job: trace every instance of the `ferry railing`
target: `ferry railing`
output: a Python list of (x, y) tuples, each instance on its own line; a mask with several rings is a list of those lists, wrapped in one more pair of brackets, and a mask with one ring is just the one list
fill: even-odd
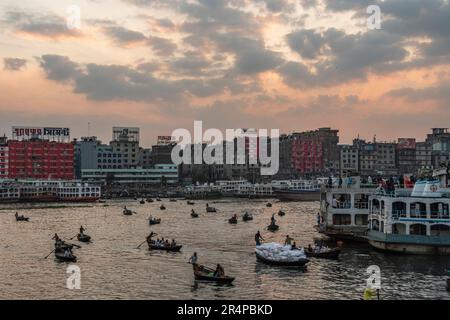
[(427, 218), (427, 214), (426, 210), (412, 210), (410, 213), (410, 217), (413, 218)]
[(448, 212), (436, 211), (431, 211), (430, 214), (430, 218), (435, 219), (450, 219), (450, 216)]
[(369, 203), (367, 202), (356, 202), (354, 205), (356, 209), (368, 209), (369, 205)]
[(332, 206), (332, 208), (343, 209), (350, 209), (351, 207), (351, 202), (337, 202), (339, 203), (334, 203)]

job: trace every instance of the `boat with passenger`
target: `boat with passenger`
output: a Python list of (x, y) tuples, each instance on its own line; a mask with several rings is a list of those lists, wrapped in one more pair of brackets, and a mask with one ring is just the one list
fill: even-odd
[(449, 173), (445, 170), (435, 170), (432, 178), (416, 182), (413, 191), (397, 190), (393, 193), (377, 192), (369, 197), (369, 230), (367, 236), (370, 245), (379, 250), (410, 254), (450, 255), (450, 217), (449, 213), (450, 201), (450, 189), (447, 183)]
[(288, 180), (286, 181), (278, 181), (278, 185), (276, 182), (272, 182), (274, 194), (280, 201), (320, 201), (320, 187), (317, 181), (313, 180)]

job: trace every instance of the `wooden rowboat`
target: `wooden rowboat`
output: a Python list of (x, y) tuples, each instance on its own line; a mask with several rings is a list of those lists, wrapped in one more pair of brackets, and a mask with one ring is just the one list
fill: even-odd
[(237, 224), (238, 222), (237, 218), (233, 217), (231, 218), (227, 221), (231, 224)]
[(267, 229), (269, 231), (275, 232), (276, 231), (280, 228), (278, 227), (280, 226), (272, 224), (268, 226)]
[(81, 242), (89, 242), (91, 241), (91, 237), (90, 236), (85, 234), (80, 234), (80, 232), (77, 236), (77, 240)]
[(226, 276), (215, 277), (214, 274), (214, 270), (205, 267), (201, 265), (194, 265), (194, 274), (195, 280), (204, 281), (214, 282), (224, 284), (231, 284), (235, 279), (234, 277)]
[(151, 244), (149, 244), (149, 249), (152, 250), (158, 250), (170, 252), (179, 252), (182, 247), (182, 245), (171, 246), (157, 245), (153, 243)]
[(69, 256), (65, 256), (64, 253), (64, 252), (55, 252), (55, 256), (57, 260), (64, 262), (75, 262), (77, 261), (77, 257), (75, 255), (71, 254)]
[(304, 248), (305, 255), (308, 257), (320, 258), (329, 259), (337, 259), (340, 253), (341, 253), (341, 249), (340, 248), (324, 249), (319, 252), (311, 251), (308, 250), (308, 248)]
[(157, 219), (153, 218), (154, 219), (149, 219), (149, 224), (152, 225), (159, 224), (161, 223), (161, 219)]

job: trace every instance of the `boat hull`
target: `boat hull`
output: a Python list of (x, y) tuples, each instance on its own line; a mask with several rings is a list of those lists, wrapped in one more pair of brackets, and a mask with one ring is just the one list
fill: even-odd
[(299, 260), (291, 262), (292, 261), (286, 261), (270, 260), (265, 258), (261, 256), (257, 253), (255, 253), (256, 255), (257, 260), (269, 265), (280, 266), (302, 267), (304, 267), (309, 261), (309, 259), (304, 258), (300, 258)]
[(281, 201), (319, 201), (320, 199), (320, 190), (308, 191), (299, 191), (279, 190), (275, 190), (274, 193), (275, 197), (279, 199)]
[(326, 259), (336, 259), (338, 258), (340, 253), (341, 253), (341, 249), (337, 248), (328, 250), (329, 251), (321, 252), (309, 252), (306, 247), (304, 250), (307, 257), (321, 258)]
[(450, 256), (450, 246), (440, 246), (421, 244), (396, 243), (391, 243), (382, 241), (372, 240), (368, 240), (369, 244), (373, 247), (378, 250), (386, 251), (396, 253), (418, 255), (435, 255)]
[(149, 245), (149, 249), (152, 250), (157, 250), (171, 252), (179, 252), (182, 247), (182, 245), (178, 245), (173, 247), (164, 247), (153, 245)]
[(236, 279), (233, 277), (214, 277), (203, 275), (199, 273), (195, 273), (194, 276), (195, 276), (195, 280), (201, 281), (205, 281), (218, 283), (225, 284), (230, 284)]

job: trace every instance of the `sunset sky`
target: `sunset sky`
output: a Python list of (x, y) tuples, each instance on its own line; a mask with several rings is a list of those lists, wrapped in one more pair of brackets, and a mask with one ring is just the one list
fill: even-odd
[[(358, 135), (365, 139), (393, 140), (399, 137), (415, 137), (422, 141), (431, 127), (450, 127), (450, 2), (444, 0), (135, 0), (1, 0), (0, 5), (0, 99), (0, 134), (11, 135), (11, 126), (19, 125), (71, 127), (73, 138), (87, 135), (88, 122), (92, 123), (90, 132), (106, 142), (111, 140), (111, 126), (139, 126), (144, 147), (154, 143), (157, 135), (170, 135), (175, 128), (192, 128), (194, 120), (203, 120), (206, 128), (278, 128), (283, 132), (310, 130), (320, 127), (332, 127), (340, 130), (341, 143), (349, 142)], [(368, 30), (366, 7), (376, 4), (382, 9), (381, 30)], [(70, 4), (81, 7), (81, 29), (69, 29), (66, 24)]]

